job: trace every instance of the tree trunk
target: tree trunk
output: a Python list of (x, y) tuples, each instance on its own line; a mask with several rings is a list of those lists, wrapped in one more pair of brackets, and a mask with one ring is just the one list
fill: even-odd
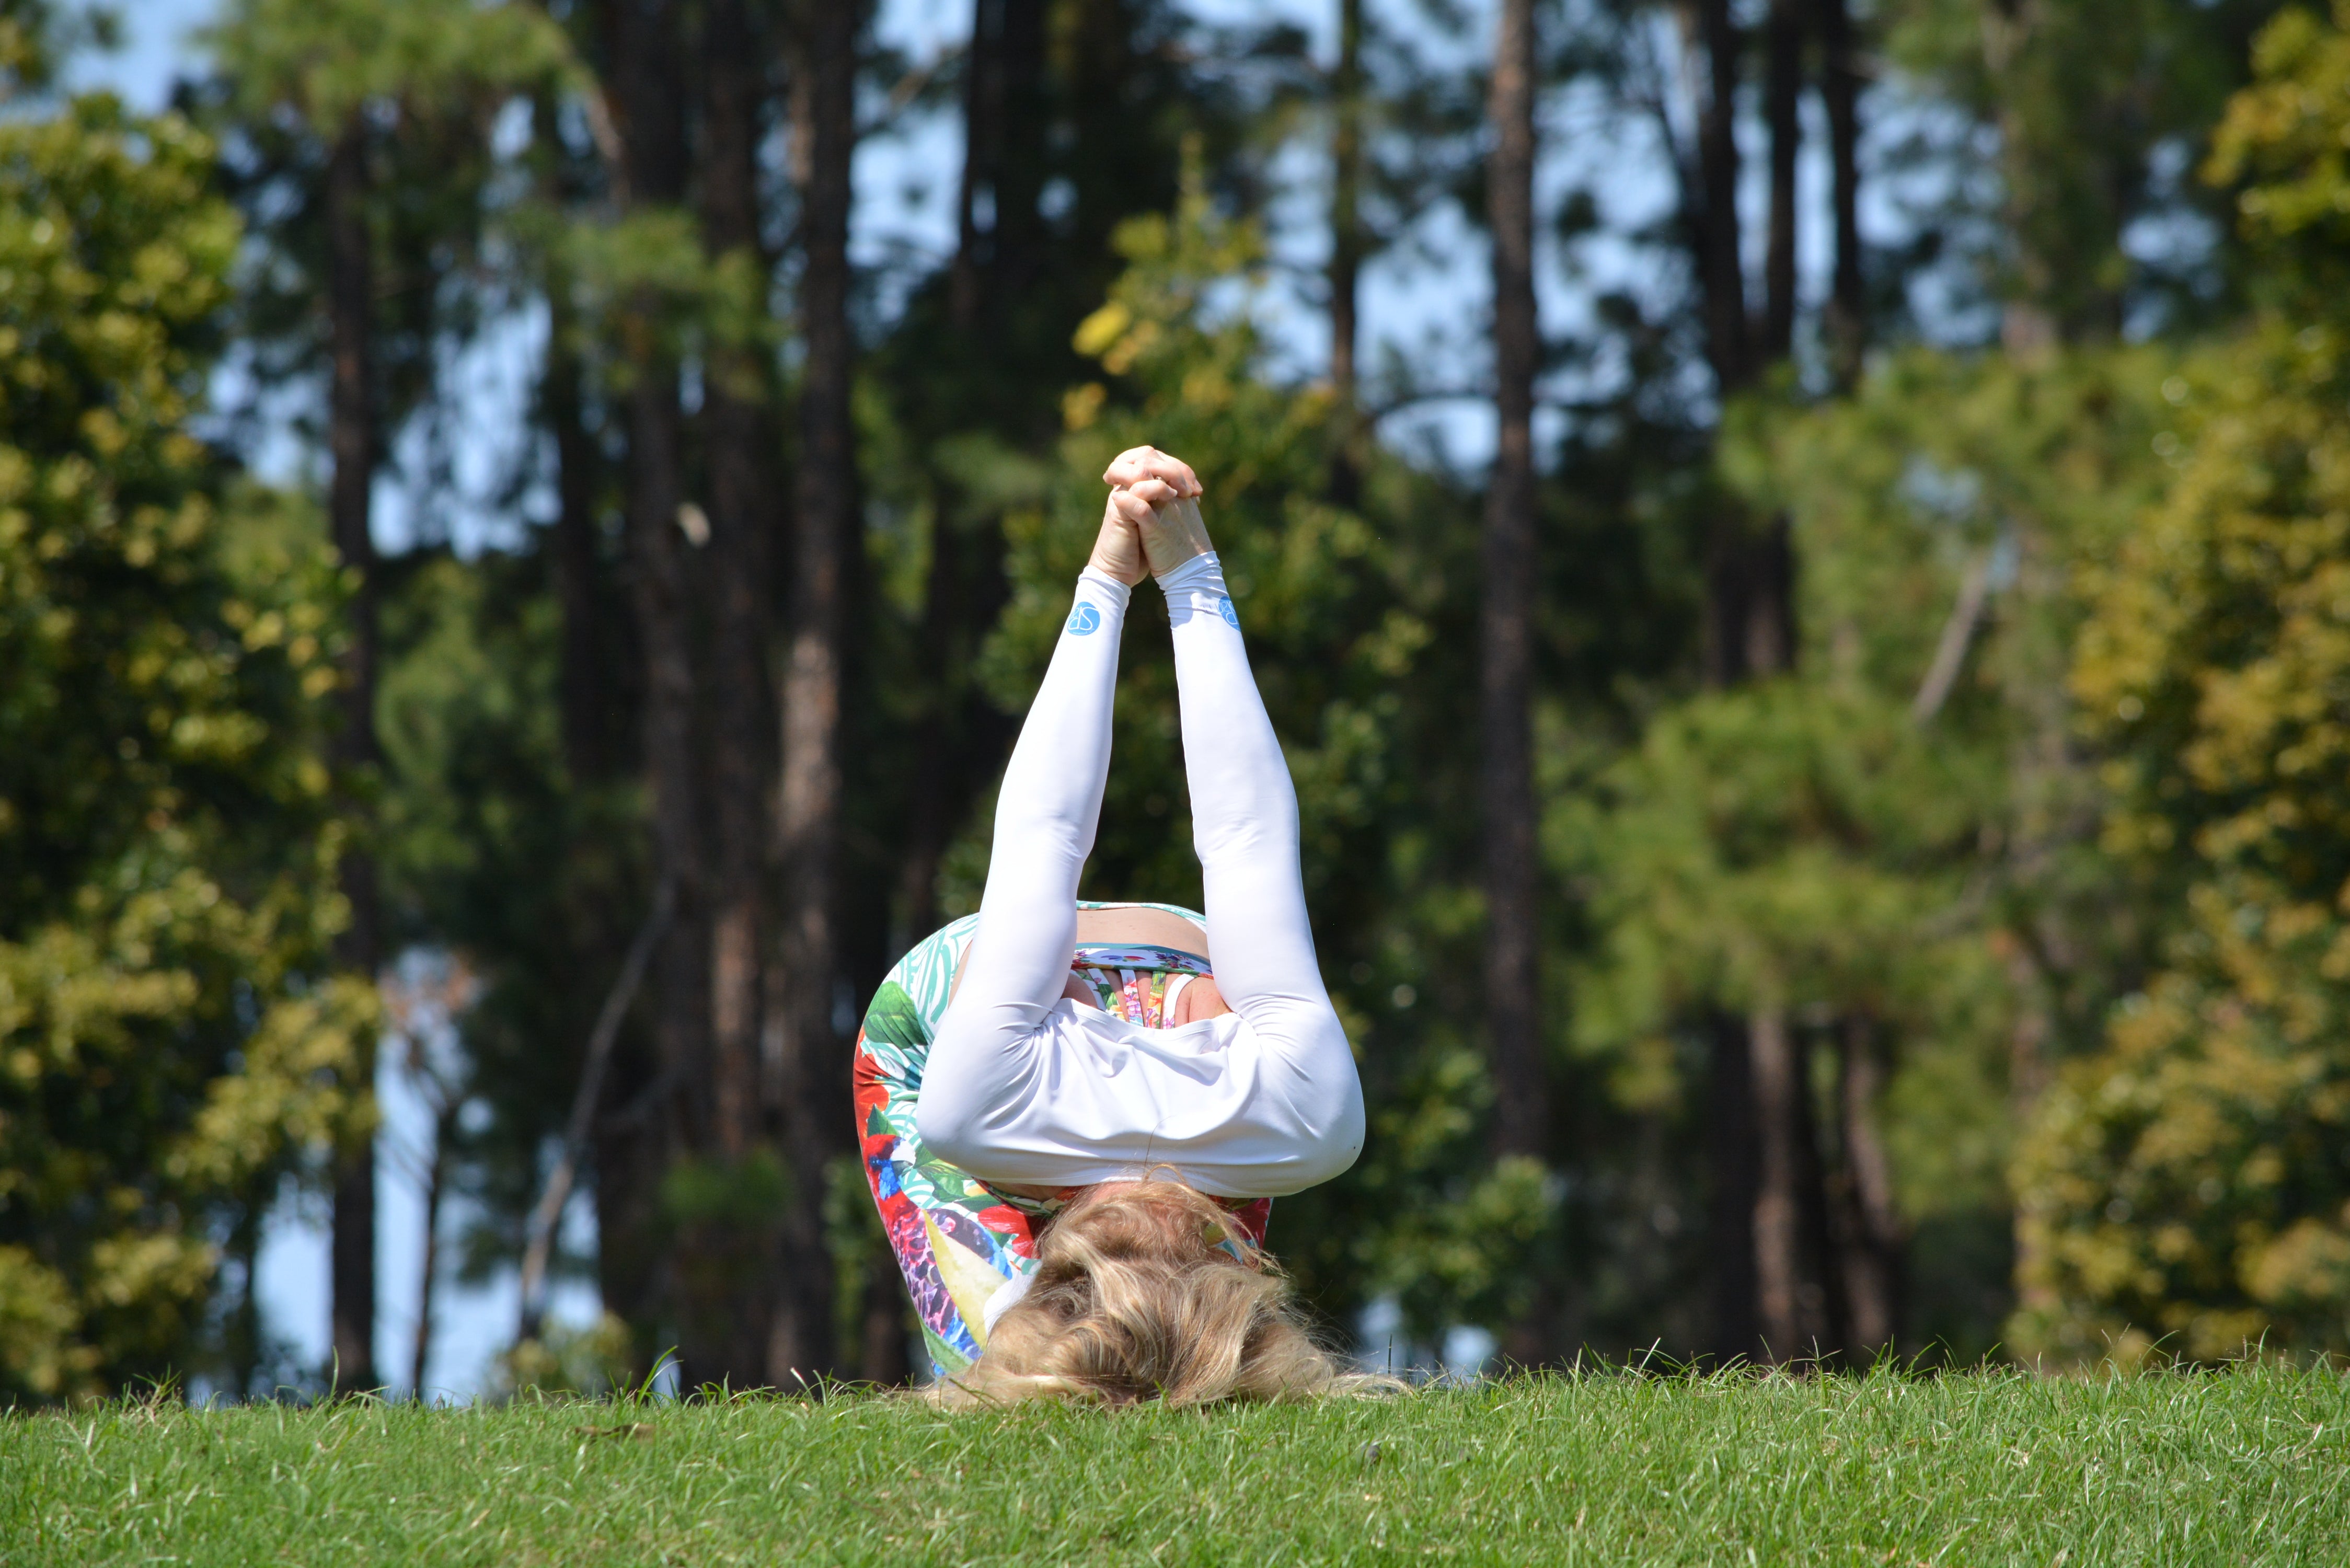
[(257, 1263), (263, 1218), (276, 1185), (274, 1179), (268, 1187), (249, 1193), (238, 1208), (226, 1249), (226, 1257), (236, 1264), (242, 1279), (234, 1306), (227, 1314), (224, 1327), (224, 1351), (232, 1397), (240, 1402), (251, 1397), (262, 1357), (263, 1322), (257, 1291)]
[(777, 1384), (833, 1370), (833, 1270), (824, 1244), (821, 1213), (827, 1160), (847, 1146), (849, 1117), (845, 1051), (832, 1023), (837, 962), (835, 928), (841, 780), (839, 754), (846, 551), (856, 535), (847, 254), (857, 5), (818, 0), (807, 16), (805, 67), (796, 74), (807, 100), (808, 157), (802, 221), (806, 257), (801, 289), (806, 358), (801, 408), (802, 450), (793, 556), (792, 619), (784, 680), (779, 838), (784, 873), (778, 1008), (785, 1134), (796, 1196), (788, 1229), (787, 1293), (771, 1327), (769, 1372)]
[(1857, 1357), (1873, 1358), (1895, 1346), (1900, 1329), (1905, 1267), (1903, 1231), (1893, 1193), (1889, 1160), (1877, 1129), (1877, 1113), (1884, 1075), (1882, 1047), (1868, 1014), (1856, 1012), (1844, 1019), (1839, 1039), (1838, 1106), (1848, 1202), (1842, 1275), (1848, 1316), (1848, 1346)]
[(1830, 1328), (1823, 1310), (1825, 1299), (1807, 1241), (1812, 1195), (1816, 1190), (1815, 1151), (1810, 1137), (1808, 1050), (1781, 1010), (1766, 1008), (1753, 1012), (1748, 1023), (1757, 1138), (1757, 1186), (1752, 1210), (1759, 1329), (1766, 1357), (1781, 1364), (1810, 1358), (1830, 1345)]
[(1686, 23), (1704, 57), (1707, 92), (1698, 109), (1698, 203), (1690, 242), (1701, 291), (1708, 357), (1724, 398), (1744, 388), (1752, 374), (1737, 202), (1740, 160), (1735, 135), (1736, 97), (1742, 40), (1731, 16), (1729, 0), (1690, 0)]
[[(636, 1111), (646, 1118), (647, 1141), (633, 1151), (651, 1163), (633, 1175), (641, 1183), (680, 1158), (702, 1157), (713, 1143), (710, 1060), (711, 983), (707, 822), (693, 641), (697, 568), (683, 525), (683, 431), (678, 364), (662, 333), (660, 304), (647, 289), (629, 299), (619, 324), (620, 347), (629, 364), (626, 403), (629, 445), (625, 515), (632, 600), (644, 664), (641, 745), (647, 778), (655, 879), (673, 888), (673, 915), (651, 964), (654, 1075)], [(608, 55), (628, 205), (634, 210), (673, 206), (684, 197), (686, 171), (681, 61), (681, 8), (672, 0), (608, 0)], [(671, 1236), (627, 1239), (629, 1251), (663, 1253), (682, 1377), (687, 1384), (726, 1376), (725, 1305), (701, 1299), (704, 1272), (691, 1266), (690, 1241)], [(664, 1223), (650, 1194), (604, 1191), (639, 1223)]]
[(1497, 1146), (1502, 1153), (1546, 1154), (1547, 1112), (1540, 1045), (1535, 808), (1532, 774), (1531, 715), (1536, 537), (1531, 421), (1537, 349), (1532, 263), (1533, 87), (1534, 39), (1531, 0), (1505, 0), (1494, 65), (1491, 113), (1497, 136), (1489, 181), (1495, 303), (1496, 405), (1501, 432), (1483, 529), (1481, 712), (1484, 741), (1482, 802), (1488, 923), (1486, 983), (1492, 1069), (1497, 1093)]
[(1339, 438), (1332, 462), (1331, 498), (1342, 506), (1354, 506), (1359, 500), (1359, 470), (1356, 460), (1359, 273), (1366, 248), (1359, 218), (1363, 165), (1362, 0), (1340, 0), (1338, 56), (1333, 79), (1331, 250), (1327, 271), (1331, 340), (1330, 370)]
[(1770, 0), (1766, 26), (1765, 118), (1768, 130), (1770, 185), (1764, 282), (1764, 306), (1760, 335), (1761, 359), (1773, 365), (1790, 355), (1796, 304), (1797, 159), (1801, 136), (1799, 105), (1802, 88), (1803, 0)]
[(1835, 250), (1833, 284), (1825, 323), (1831, 367), (1840, 388), (1848, 389), (1856, 381), (1866, 344), (1866, 302), (1857, 218), (1857, 105), (1860, 78), (1848, 0), (1818, 0), (1817, 24), (1822, 46), (1821, 93), (1829, 131)]
[[(417, 1317), (411, 1360), (411, 1397), (421, 1405), (426, 1401), (426, 1376), (434, 1326), (434, 1307), (440, 1252), (438, 1232), (450, 1144), (456, 1132), (455, 1106), (443, 1105), (435, 1109), (433, 1147), (425, 1170), (422, 1252)], [(409, 1047), (411, 1052), (421, 1048), (412, 1039)]]
[(964, 77), (964, 162), (958, 199), (959, 239), (949, 278), (950, 310), (955, 327), (970, 332), (982, 323), (985, 285), (994, 253), (993, 240), (1001, 215), (997, 186), (1004, 130), (1004, 58), (1008, 16), (1015, 0), (975, 0)]
[[(327, 171), (328, 294), (330, 362), (328, 441), (332, 466), (328, 506), (333, 542), (342, 566), (357, 576), (346, 614), (350, 641), (340, 690), (344, 715), (335, 757), (347, 783), (377, 768), (380, 759), (373, 715), (379, 648), (378, 592), (371, 530), (371, 484), (378, 438), (372, 351), (372, 273), (364, 129), (356, 119), (336, 142)], [(372, 1349), (376, 1312), (376, 1184), (371, 1138), (341, 1156), (333, 1194), (331, 1259), (331, 1339), (338, 1388), (366, 1390), (379, 1386)], [(351, 919), (337, 946), (339, 962), (373, 982), (382, 961), (375, 862), (365, 846), (346, 853), (339, 873)], [(362, 1042), (354, 1073), (359, 1094), (372, 1102), (375, 1054), (372, 1040)]]
[(909, 1306), (901, 1273), (891, 1252), (884, 1246), (869, 1259), (864, 1292), (860, 1376), (867, 1383), (885, 1387), (903, 1385), (910, 1376), (909, 1355)]
[[(1690, 76), (1705, 84), (1697, 108), (1696, 166), (1692, 200), (1685, 203), (1688, 244), (1699, 288), (1708, 359), (1725, 402), (1750, 383), (1752, 370), (1737, 193), (1740, 162), (1735, 133), (1736, 96), (1742, 44), (1727, 0), (1685, 0), (1680, 20), (1687, 46), (1700, 58)], [(1755, 1100), (1756, 1063), (1747, 1019), (1721, 1011), (1710, 1019), (1711, 1072), (1709, 1125), (1715, 1351), (1725, 1362), (1755, 1356), (1764, 1335), (1757, 1251), (1760, 1130)], [(1702, 656), (1706, 685), (1722, 691), (1747, 678), (1752, 568), (1747, 518), (1724, 500), (1706, 539)]]
[[(1536, 491), (1530, 429), (1539, 344), (1532, 267), (1535, 47), (1532, 0), (1504, 0), (1495, 49), (1489, 110), (1495, 139), (1487, 178), (1494, 288), (1494, 338), (1499, 444), (1485, 513), (1482, 555), (1481, 720), (1483, 740), (1482, 792), (1487, 913), (1485, 983), (1489, 1064), (1495, 1094), (1494, 1152), (1546, 1159), (1550, 1129), (1541, 1036), (1536, 810), (1533, 777), (1531, 717), (1536, 571)], [(1513, 1329), (1504, 1351), (1523, 1365), (1545, 1360), (1550, 1348), (1538, 1311)]]
[(1722, 1365), (1755, 1358), (1762, 1339), (1757, 1310), (1756, 1250), (1753, 1241), (1758, 1179), (1752, 1054), (1746, 1021), (1726, 1012), (1717, 1012), (1710, 1020), (1708, 1134), (1711, 1206), (1711, 1220), (1715, 1356)]
[[(718, 1147), (730, 1161), (744, 1158), (762, 1131), (759, 1083), (761, 955), (767, 921), (763, 895), (772, 823), (767, 807), (773, 734), (767, 680), (775, 484), (766, 455), (772, 450), (767, 379), (761, 357), (743, 346), (718, 345), (710, 352), (703, 418), (710, 498), (711, 573), (714, 591), (712, 783), (715, 836), (712, 863), (712, 1022)], [(702, 216), (706, 244), (714, 256), (747, 256), (764, 269), (756, 224), (757, 59), (741, 0), (709, 0), (704, 18)]]
[(1044, 222), (1038, 205), (1043, 185), (1045, 0), (975, 0), (965, 82), (965, 158), (958, 202), (959, 243), (949, 277), (950, 312), (956, 327), (1001, 337), (1005, 323), (989, 308), (1017, 298), (1037, 274)]
[(921, 724), (932, 740), (916, 750), (909, 789), (910, 811), (899, 875), (897, 950), (903, 952), (939, 924), (936, 881), (945, 850), (980, 792), (999, 769), (1014, 727), (986, 699), (971, 677), (983, 642), (1006, 598), (1000, 523), (992, 517), (965, 529), (950, 524), (943, 507), (934, 514), (932, 552), (920, 635), (920, 660), (930, 686)]

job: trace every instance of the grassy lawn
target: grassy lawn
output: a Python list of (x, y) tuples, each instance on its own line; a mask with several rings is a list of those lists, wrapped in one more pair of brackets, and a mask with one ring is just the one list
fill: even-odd
[(846, 1397), (822, 1405), (754, 1397), (714, 1406), (573, 1404), (434, 1410), (348, 1401), (328, 1408), (140, 1409), (0, 1418), (0, 1562), (235, 1564), (901, 1563), (1352, 1563), (1441, 1559), (1542, 1563), (2350, 1563), (2350, 1381), (2336, 1374), (2249, 1369), (2076, 1383), (1991, 1373), (1919, 1380), (1544, 1378), (1312, 1407), (1106, 1414), (1063, 1409), (950, 1416), (908, 1397)]

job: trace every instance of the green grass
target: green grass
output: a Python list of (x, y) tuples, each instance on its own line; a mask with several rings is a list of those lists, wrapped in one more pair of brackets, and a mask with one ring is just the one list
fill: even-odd
[(2059, 1382), (2005, 1373), (1868, 1380), (1541, 1378), (1364, 1402), (1198, 1413), (1049, 1409), (952, 1416), (907, 1397), (844, 1397), (821, 1405), (756, 1397), (715, 1406), (557, 1404), (442, 1410), (369, 1404), (203, 1411), (140, 1407), (0, 1418), (0, 1561), (15, 1563), (1213, 1563), (1465, 1561), (1557, 1563), (2350, 1563), (2350, 1382), (2336, 1374), (2248, 1367), (2225, 1374)]

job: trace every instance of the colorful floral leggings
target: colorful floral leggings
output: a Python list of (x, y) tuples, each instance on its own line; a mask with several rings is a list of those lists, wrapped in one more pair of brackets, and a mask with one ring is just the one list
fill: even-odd
[[(1040, 1199), (999, 1191), (957, 1167), (927, 1156), (915, 1115), (930, 1046), (952, 990), (954, 973), (978, 924), (976, 915), (957, 919), (920, 943), (888, 974), (867, 1012), (856, 1047), (853, 1093), (863, 1163), (889, 1241), (919, 1315), (935, 1376), (950, 1376), (969, 1367), (983, 1350), (992, 1319), (987, 1306), (1006, 1286), (1023, 1285), (1036, 1267), (1035, 1235), (1077, 1189)], [(1204, 958), (1171, 948), (1081, 945), (1073, 956), (1072, 971), (1094, 990), (1105, 1010), (1145, 1027), (1160, 1027), (1174, 992), (1191, 978), (1211, 972)], [(1254, 1244), (1263, 1242), (1272, 1200), (1264, 1199), (1232, 1205), (1238, 1229)], [(1173, 905), (1151, 905), (1195, 921), (1201, 917)], [(1132, 907), (1087, 903), (1086, 909)]]

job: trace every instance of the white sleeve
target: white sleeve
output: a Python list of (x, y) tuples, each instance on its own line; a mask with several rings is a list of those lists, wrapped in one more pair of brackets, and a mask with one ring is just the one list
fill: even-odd
[(979, 922), (964, 962), (962, 981), (943, 1017), (926, 1064), (917, 1116), (925, 1141), (950, 1159), (995, 1101), (1023, 1078), (1020, 1043), (1041, 1023), (1066, 985), (1074, 953), (1076, 887), (1095, 838), (1108, 766), (1119, 642), (1131, 589), (1089, 566), (1078, 578), (1074, 604), (1003, 777)]
[(1166, 577), (1198, 849), (1205, 875), (1210, 956), (1233, 1014), (1170, 1030), (1145, 1030), (1061, 999), (1074, 950), (1076, 886), (1095, 835), (1107, 772), (1117, 649), (1128, 590), (1089, 571), (1006, 771), (977, 933), (963, 979), (930, 1052), (917, 1111), (921, 1137), (933, 1153), (987, 1180), (1080, 1186), (1168, 1164), (1205, 1190), (1233, 1197), (1278, 1196), (1326, 1180), (1348, 1168), (1360, 1151), (1364, 1109), (1351, 1053), (1320, 981), (1303, 903), (1295, 791), (1255, 686), (1213, 556), (1205, 556)]
[(1236, 611), (1223, 581), (1218, 556), (1210, 551), (1161, 577), (1170, 618), (1196, 850), (1202, 867), (1210, 955), (1218, 989), (1246, 1025), (1242, 1036), (1259, 1054), (1256, 1088), (1292, 1131), (1295, 1189), (1342, 1174), (1360, 1156), (1366, 1115), (1353, 1054), (1321, 978), (1302, 885), (1298, 809), (1293, 781), (1253, 676)]

